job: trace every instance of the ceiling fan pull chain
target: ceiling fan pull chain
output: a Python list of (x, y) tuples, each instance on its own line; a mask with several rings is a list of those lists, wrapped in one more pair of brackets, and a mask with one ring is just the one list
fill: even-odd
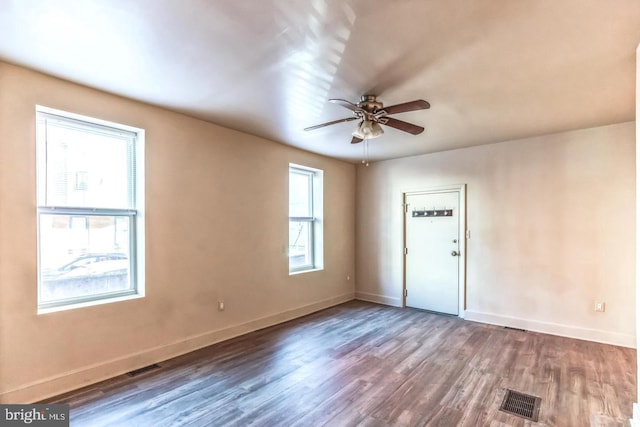
[(367, 167), (369, 166), (369, 139), (365, 139), (363, 142), (363, 156), (364, 158), (362, 162), (366, 168)]

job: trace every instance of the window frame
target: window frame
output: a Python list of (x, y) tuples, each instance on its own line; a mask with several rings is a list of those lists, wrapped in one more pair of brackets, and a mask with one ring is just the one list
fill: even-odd
[[(37, 183), (36, 199), (37, 227), (37, 312), (40, 314), (144, 297), (145, 293), (144, 255), (145, 251), (144, 222), (144, 130), (130, 126), (36, 105), (36, 127), (40, 126), (43, 121), (52, 120), (80, 131), (127, 139), (128, 147), (127, 180), (128, 186), (127, 207), (122, 208), (91, 206), (58, 206), (47, 201), (47, 136), (36, 135), (36, 161)], [(57, 216), (84, 217), (88, 225), (91, 217), (113, 217), (116, 222), (120, 217), (128, 218), (128, 250), (130, 287), (125, 290), (99, 293), (50, 301), (42, 301), (41, 290), (43, 283), (42, 277), (41, 224), (43, 215)]]
[(289, 192), (291, 183), (291, 174), (298, 174), (308, 177), (308, 208), (309, 216), (289, 216), (289, 229), (290, 231), (292, 222), (303, 222), (308, 224), (309, 255), (311, 262), (294, 267), (291, 266), (290, 247), (288, 251), (289, 269), (289, 275), (307, 272), (321, 270), (323, 269), (323, 230), (322, 226), (323, 186), (323, 170), (316, 169), (291, 163), (288, 170), (289, 174)]

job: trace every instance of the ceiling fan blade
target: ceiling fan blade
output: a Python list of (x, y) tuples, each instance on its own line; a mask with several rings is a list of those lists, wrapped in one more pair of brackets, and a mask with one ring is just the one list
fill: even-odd
[(424, 131), (423, 127), (419, 126), (403, 121), (388, 117), (379, 117), (379, 123), (395, 128), (402, 131), (410, 133), (414, 135), (418, 135)]
[(363, 141), (364, 140), (358, 137), (354, 136), (353, 137), (351, 141), (351, 144), (354, 144), (359, 143)]
[(340, 105), (350, 110), (355, 112), (358, 111), (363, 111), (362, 108), (358, 107), (358, 105), (352, 103), (346, 100), (340, 99), (329, 99), (329, 102)]
[(331, 125), (346, 122), (352, 121), (357, 119), (357, 117), (348, 117), (350, 118), (346, 118), (328, 122), (313, 126), (305, 128), (303, 129), (306, 131), (314, 130), (320, 128)]
[(424, 100), (417, 100), (408, 102), (391, 106), (385, 107), (375, 113), (380, 114), (387, 115), (401, 113), (411, 111), (426, 109), (430, 108), (430, 104)]

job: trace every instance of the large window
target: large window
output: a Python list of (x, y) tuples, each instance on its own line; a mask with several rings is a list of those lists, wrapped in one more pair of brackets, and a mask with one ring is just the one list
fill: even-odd
[(289, 170), (289, 269), (291, 273), (318, 269), (322, 268), (322, 171), (291, 164)]
[(143, 169), (143, 134), (142, 130), (37, 106), (37, 153), (38, 251), (38, 310), (43, 312), (141, 296), (144, 292), (144, 274)]

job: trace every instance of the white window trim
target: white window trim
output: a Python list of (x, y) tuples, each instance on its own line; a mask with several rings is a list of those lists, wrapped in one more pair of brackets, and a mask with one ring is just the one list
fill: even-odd
[[(115, 302), (141, 298), (145, 296), (145, 195), (144, 187), (145, 165), (145, 133), (143, 129), (42, 106), (36, 104), (36, 119), (42, 116), (55, 118), (69, 122), (75, 122), (83, 126), (108, 128), (108, 132), (120, 131), (135, 135), (134, 148), (135, 175), (134, 192), (133, 196), (135, 209), (109, 209), (64, 207), (48, 206), (43, 203), (39, 194), (37, 200), (38, 246), (37, 315)], [(122, 292), (70, 299), (44, 303), (40, 303), (40, 230), (39, 232), (41, 214), (71, 214), (91, 216), (104, 215), (113, 215), (129, 217), (132, 236), (130, 240), (131, 276), (134, 282), (133, 289)], [(40, 173), (40, 159), (38, 159), (36, 170)], [(39, 176), (37, 181), (40, 186), (43, 182)], [(38, 155), (42, 152), (38, 146)]]
[(312, 244), (311, 253), (312, 263), (307, 265), (294, 268), (289, 267), (289, 275), (293, 275), (310, 272), (323, 270), (324, 266), (323, 221), (323, 172), (322, 170), (291, 163), (289, 164), (288, 173), (290, 174), (292, 170), (307, 174), (311, 176), (311, 209), (312, 215), (308, 217), (289, 217), (289, 221), (307, 222), (311, 223), (310, 231)]

